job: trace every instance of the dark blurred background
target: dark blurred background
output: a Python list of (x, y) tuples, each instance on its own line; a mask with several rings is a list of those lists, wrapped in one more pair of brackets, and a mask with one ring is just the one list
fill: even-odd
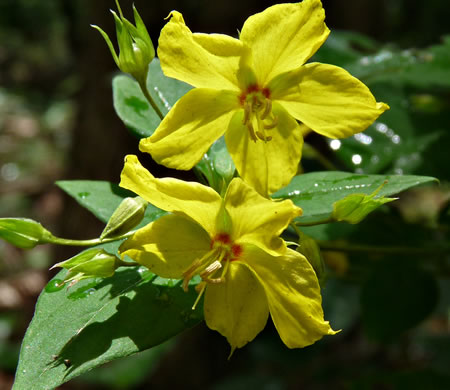
[[(27, 217), (35, 219), (60, 236), (75, 238), (96, 238), (103, 226), (53, 185), (54, 181), (61, 179), (88, 179), (118, 182), (124, 155), (138, 152), (137, 141), (126, 129), (113, 110), (111, 80), (117, 70), (103, 39), (89, 24), (98, 24), (113, 38), (114, 24), (109, 9), (116, 7), (113, 0), (0, 0), (0, 217)], [(226, 362), (228, 347), (225, 340), (202, 325), (187, 332), (156, 354), (146, 353), (113, 367), (104, 369), (61, 387), (65, 389), (151, 388), (162, 389), (175, 387), (227, 389), (340, 388), (409, 388), (400, 380), (391, 387), (365, 385), (363, 377), (375, 378), (379, 372), (390, 373), (423, 364), (424, 352), (402, 349), (403, 339), (392, 348), (374, 344), (363, 337), (357, 321), (347, 334), (331, 344), (323, 344), (300, 353), (283, 349), (270, 324), (255, 342)], [(365, 34), (383, 44), (399, 48), (420, 48), (439, 43), (443, 35), (449, 33), (450, 8), (446, 0), (323, 0), (327, 24), (331, 30), (349, 30)], [(31, 318), (38, 294), (52, 274), (48, 270), (49, 265), (73, 255), (74, 250), (42, 246), (30, 251), (22, 251), (0, 241), (0, 389), (9, 389), (12, 383), (21, 339)], [(155, 46), (165, 18), (172, 9), (180, 10), (192, 31), (217, 32), (235, 35), (247, 17), (275, 3), (271, 1), (221, 1), (191, 0), (155, 1), (135, 0), (135, 4), (147, 26)], [(131, 19), (131, 0), (121, 0), (124, 15)]]

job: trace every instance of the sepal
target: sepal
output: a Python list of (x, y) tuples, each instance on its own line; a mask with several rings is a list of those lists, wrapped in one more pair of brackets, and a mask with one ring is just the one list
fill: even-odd
[(91, 248), (82, 252), (67, 260), (55, 264), (50, 269), (57, 267), (65, 268), (69, 271), (65, 277), (64, 282), (73, 284), (81, 280), (93, 277), (101, 277), (103, 278), (112, 276), (117, 268), (124, 264), (119, 258), (107, 252), (101, 248)]
[(332, 218), (337, 221), (344, 221), (353, 224), (359, 223), (363, 219), (371, 212), (386, 203), (396, 200), (398, 198), (387, 198), (383, 196), (376, 198), (375, 197), (384, 185), (386, 181), (370, 195), (362, 194), (351, 194), (340, 200), (333, 203), (333, 207)]
[(148, 202), (138, 196), (136, 197), (131, 197), (125, 198), (111, 216), (106, 226), (100, 236), (101, 241), (102, 239), (120, 236), (128, 232), (139, 224), (143, 219)]
[(51, 242), (53, 235), (39, 223), (31, 219), (21, 218), (0, 218), (0, 238), (19, 248), (26, 249), (30, 249), (39, 244)]
[(123, 15), (118, 1), (116, 1), (117, 7), (119, 11), (119, 15), (112, 11), (115, 22), (117, 39), (119, 48), (119, 55), (117, 55), (112, 43), (107, 34), (99, 26), (93, 25), (91, 26), (98, 30), (105, 40), (117, 65), (122, 72), (131, 74), (134, 78), (140, 82), (145, 82), (147, 78), (148, 66), (155, 56), (155, 51), (151, 40), (145, 25), (142, 20), (135, 7), (133, 6), (134, 17), (136, 26), (129, 22)]

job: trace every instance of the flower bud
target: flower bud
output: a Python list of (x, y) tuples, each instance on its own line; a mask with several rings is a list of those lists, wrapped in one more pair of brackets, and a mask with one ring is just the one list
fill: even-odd
[(119, 16), (113, 11), (111, 11), (114, 17), (115, 22), (117, 39), (119, 48), (119, 55), (117, 55), (113, 45), (107, 34), (98, 26), (92, 25), (92, 27), (98, 30), (105, 40), (110, 50), (114, 60), (121, 71), (131, 74), (135, 79), (141, 82), (145, 82), (147, 78), (148, 66), (155, 56), (155, 51), (148, 32), (142, 19), (133, 4), (134, 16), (136, 27), (126, 19), (124, 17), (118, 1), (116, 0), (117, 7), (119, 12)]
[(318, 243), (311, 237), (307, 235), (302, 232), (298, 232), (300, 236), (299, 237), (299, 245), (296, 250), (304, 255), (315, 271), (320, 284), (322, 285), (325, 279), (325, 267)]
[(140, 223), (143, 219), (148, 202), (138, 196), (133, 198), (131, 197), (125, 198), (114, 212), (100, 236), (100, 239), (103, 239), (122, 235), (128, 232)]
[(376, 194), (379, 192), (386, 182), (385, 182), (370, 195), (362, 194), (351, 194), (333, 204), (332, 218), (337, 221), (344, 221), (353, 224), (359, 223), (363, 219), (371, 212), (373, 211), (383, 204), (396, 200), (398, 198), (387, 198), (383, 196), (375, 199)]
[(103, 278), (112, 276), (117, 268), (123, 264), (123, 263), (120, 259), (101, 248), (92, 248), (82, 252), (71, 258), (62, 262), (60, 262), (52, 266), (51, 269), (58, 267), (64, 268), (69, 271), (65, 277), (64, 282), (72, 282), (74, 283), (87, 278), (94, 277), (101, 277)]
[(31, 219), (19, 218), (0, 218), (0, 237), (14, 246), (24, 249), (30, 249), (35, 247), (36, 245), (49, 242), (51, 240), (52, 234), (39, 223)]

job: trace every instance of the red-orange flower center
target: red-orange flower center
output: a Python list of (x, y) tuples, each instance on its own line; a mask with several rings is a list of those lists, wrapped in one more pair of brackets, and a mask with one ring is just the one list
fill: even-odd
[(255, 84), (249, 86), (239, 97), (239, 101), (244, 110), (243, 124), (248, 128), (251, 139), (256, 142), (258, 139), (266, 142), (271, 140), (272, 136), (266, 135), (266, 131), (275, 128), (277, 124), (277, 117), (272, 114), (272, 102), (270, 98), (271, 94), (268, 88), (259, 86)]
[(211, 243), (211, 248), (215, 248), (220, 247), (228, 253), (223, 257), (223, 261), (234, 261), (238, 259), (242, 253), (242, 247), (238, 244), (232, 242), (231, 238), (228, 233), (218, 233), (214, 238)]

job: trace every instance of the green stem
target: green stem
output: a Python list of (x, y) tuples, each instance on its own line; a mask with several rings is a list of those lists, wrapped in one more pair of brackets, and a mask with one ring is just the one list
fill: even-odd
[(142, 91), (148, 102), (149, 102), (153, 109), (160, 118), (162, 121), (164, 118), (164, 116), (161, 111), (158, 107), (153, 99), (150, 94), (147, 88), (146, 81), (144, 80), (137, 80)]
[(317, 242), (322, 250), (357, 253), (359, 252), (368, 253), (366, 252), (377, 254), (396, 254), (413, 255), (450, 253), (450, 247), (433, 247), (425, 248), (421, 247), (399, 246), (390, 246), (356, 245), (341, 242), (319, 241)]
[(58, 237), (51, 235), (45, 239), (45, 242), (55, 244), (73, 246), (84, 246), (88, 247), (111, 242), (123, 239), (128, 237), (132, 235), (136, 231), (132, 231), (120, 236), (102, 239), (99, 238), (86, 240), (81, 240), (67, 239)]

